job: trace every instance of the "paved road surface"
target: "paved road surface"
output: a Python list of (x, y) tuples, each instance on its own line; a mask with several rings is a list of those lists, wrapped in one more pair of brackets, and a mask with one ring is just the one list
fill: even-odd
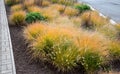
[(99, 11), (105, 15), (109, 17), (118, 23), (120, 23), (120, 0), (77, 0), (80, 1), (90, 4), (91, 6)]

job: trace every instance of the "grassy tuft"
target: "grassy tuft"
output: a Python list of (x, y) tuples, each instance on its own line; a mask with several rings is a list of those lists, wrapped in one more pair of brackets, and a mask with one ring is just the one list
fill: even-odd
[(36, 6), (30, 6), (29, 8), (28, 6), (28, 10), (27, 8), (28, 12), (36, 12), (40, 13), (42, 10), (40, 7)]
[[(50, 21), (57, 17), (58, 15), (59, 17), (59, 12), (58, 11), (53, 9), (51, 12), (51, 8), (48, 7), (48, 8), (43, 9), (42, 14), (48, 21)], [(49, 12), (49, 13), (48, 14), (48, 12)]]
[(9, 0), (5, 0), (5, 4), (9, 5), (9, 6), (19, 3), (19, 0), (13, 0), (15, 1)]
[(30, 25), (26, 27), (24, 31), (24, 35), (27, 41), (31, 41), (35, 40), (38, 36), (44, 34), (45, 29), (46, 31), (47, 26), (41, 23), (37, 23), (39, 22), (31, 24)]
[(42, 6), (49, 6), (51, 3), (49, 1), (45, 0), (42, 2)]
[(64, 11), (65, 6), (60, 4), (54, 4), (50, 6), (52, 7), (52, 8), (57, 10), (61, 13), (65, 12)]
[(41, 59), (41, 57), (50, 62), (60, 71), (67, 71), (72, 69), (77, 65), (76, 63), (78, 55), (78, 51), (77, 46), (76, 48), (71, 39), (70, 33), (69, 35), (70, 32), (66, 30), (63, 30), (55, 28), (49, 28), (49, 29), (46, 34), (39, 36), (33, 44), (33, 54), (34, 58), (38, 58)]
[(18, 4), (11, 7), (11, 12), (20, 11), (23, 9), (22, 6), (22, 4)]
[[(90, 12), (86, 12), (81, 15), (82, 23), (83, 26), (85, 27), (92, 28), (99, 27), (105, 25), (109, 24), (108, 23), (108, 19), (103, 17), (98, 14), (98, 12), (94, 11), (88, 11)], [(97, 19), (96, 20), (96, 18), (97, 18)]]
[(108, 60), (106, 59), (109, 54), (108, 49), (107, 51), (108, 45), (108, 40), (102, 36), (96, 33), (89, 33), (88, 35), (88, 32), (84, 33), (85, 32), (81, 33), (79, 37), (77, 39), (77, 44), (76, 44), (79, 48), (80, 52), (79, 56), (80, 54), (80, 61), (83, 66), (87, 72), (91, 74), (93, 73), (100, 68), (102, 68), (102, 64), (106, 62)]
[(76, 16), (78, 14), (78, 10), (71, 7), (67, 7), (64, 12), (64, 14), (70, 16), (71, 17), (72, 16)]
[(25, 0), (24, 3), (23, 3), (25, 8), (27, 8), (31, 6), (34, 6), (35, 5), (35, 1), (33, 0)]
[(112, 60), (115, 60), (120, 58), (120, 42), (116, 41), (111, 41), (109, 47), (110, 56)]
[(26, 13), (23, 11), (18, 11), (14, 12), (10, 15), (9, 20), (11, 25), (24, 25), (25, 23), (25, 19)]

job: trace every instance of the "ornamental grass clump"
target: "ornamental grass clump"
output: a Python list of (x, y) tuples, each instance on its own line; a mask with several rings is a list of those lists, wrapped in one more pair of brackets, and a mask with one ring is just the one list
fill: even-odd
[(25, 25), (25, 21), (26, 13), (23, 11), (17, 11), (15, 12), (14, 12), (10, 15), (9, 20), (11, 25), (17, 25), (18, 26)]
[(36, 22), (36, 23), (31, 24), (24, 29), (24, 36), (27, 41), (33, 41), (40, 35), (44, 34), (45, 30), (46, 32), (47, 26), (41, 23)]
[(50, 5), (51, 3), (49, 1), (45, 0), (42, 2), (42, 6), (46, 6), (45, 7)]
[(65, 6), (60, 4), (54, 4), (50, 6), (54, 9), (55, 9), (61, 13), (63, 13), (65, 9)]
[(58, 0), (58, 3), (62, 4), (67, 6), (70, 5), (74, 4), (74, 0)]
[(55, 47), (57, 50), (56, 49), (54, 53), (55, 57), (53, 57), (53, 63), (56, 68), (58, 68), (59, 71), (64, 71), (62, 72), (73, 70), (77, 65), (78, 56), (79, 52), (78, 54), (78, 48), (72, 43), (74, 42), (69, 39), (63, 38), (60, 38), (63, 40), (60, 40), (65, 42), (60, 42), (59, 45), (58, 45)]
[(48, 28), (47, 32), (45, 33), (47, 34), (40, 35), (32, 44), (33, 49), (31, 50), (33, 53), (32, 55), (34, 59), (45, 61), (48, 61), (50, 63), (56, 68), (60, 71), (64, 71), (62, 72), (71, 70), (78, 64), (76, 63), (78, 56), (78, 49), (74, 44), (72, 38), (73, 37), (69, 34), (72, 33), (66, 30), (64, 30), (64, 31), (58, 28)]
[(78, 14), (78, 10), (71, 7), (67, 7), (64, 12), (64, 14), (70, 16), (70, 17), (75, 16)]
[(80, 28), (81, 24), (81, 22), (82, 22), (80, 17), (74, 17), (72, 19), (71, 17), (71, 21), (75, 24), (73, 25), (79, 28)]
[(112, 25), (104, 25), (104, 26), (96, 28), (96, 30), (106, 36), (108, 39), (113, 40), (119, 39), (119, 34), (117, 29)]
[(19, 11), (23, 10), (22, 5), (23, 4), (16, 4), (18, 5), (13, 5), (11, 8), (11, 12)]
[(19, 0), (5, 0), (5, 3), (10, 6), (15, 4), (19, 3)]
[(24, 8), (28, 8), (28, 7), (36, 5), (35, 4), (35, 0), (25, 0), (23, 4), (24, 6)]
[(80, 61), (81, 59), (81, 63), (87, 72), (89, 74), (94, 74), (95, 72), (96, 71), (102, 67), (103, 61), (103, 57), (100, 56), (99, 53), (92, 52), (88, 51), (87, 51), (82, 55)]
[(116, 24), (115, 27), (115, 28), (117, 31), (117, 38), (120, 39), (120, 24)]
[(41, 13), (42, 9), (40, 7), (36, 6), (31, 6), (27, 8), (27, 11), (30, 12), (34, 12)]
[(101, 68), (102, 68), (102, 64), (106, 62), (107, 61), (107, 57), (109, 54), (107, 49), (108, 47), (108, 43), (107, 39), (100, 35), (96, 33), (90, 33), (90, 34), (82, 32), (85, 34), (79, 34), (81, 35), (77, 38), (76, 43), (76, 44), (79, 48), (80, 61), (83, 66), (87, 72), (91, 74), (95, 72), (97, 70)]
[(85, 31), (85, 33), (82, 29), (78, 31), (74, 29), (68, 28), (58, 27), (54, 26), (43, 25), (45, 24), (34, 23), (36, 24), (30, 25), (24, 30), (25, 38), (29, 41), (31, 41), (30, 45), (31, 47), (30, 51), (32, 56), (32, 59), (36, 61), (40, 61), (47, 62), (53, 65), (58, 71), (67, 72), (71, 70), (74, 70), (75, 67), (78, 67), (78, 63), (82, 64), (82, 65), (87, 72), (88, 73), (93, 73), (97, 70), (101, 68), (104, 63), (106, 63), (107, 59), (108, 55), (109, 57), (108, 49), (107, 51), (108, 47), (109, 40), (108, 40), (102, 35), (96, 32), (91, 32)]
[(107, 50), (107, 45), (108, 47), (107, 43), (108, 45), (109, 40), (107, 40), (104, 36), (99, 34), (100, 33), (94, 32), (95, 33), (89, 32), (81, 32), (79, 37), (78, 37), (76, 41), (76, 45), (80, 47), (80, 50), (87, 51), (88, 50), (94, 52), (102, 52), (100, 54), (102, 55), (103, 54), (104, 56), (105, 52), (103, 52)]
[[(48, 7), (49, 8), (42, 9), (44, 10), (40, 13), (46, 18), (47, 21), (51, 21), (52, 20), (59, 16), (59, 12), (57, 10), (53, 9), (52, 9)], [(51, 10), (52, 10), (52, 11), (51, 12)]]
[(51, 0), (52, 3), (57, 3), (59, 1), (57, 0)]
[[(98, 14), (98, 12), (94, 11), (90, 11), (83, 13), (81, 16), (82, 21), (82, 25), (85, 27), (92, 28), (100, 27), (108, 24), (109, 22), (109, 20), (108, 19), (103, 17)], [(97, 19), (96, 20), (96, 18), (97, 18)]]
[(111, 60), (118, 60), (120, 57), (120, 42), (118, 41), (111, 41), (109, 45), (109, 51)]

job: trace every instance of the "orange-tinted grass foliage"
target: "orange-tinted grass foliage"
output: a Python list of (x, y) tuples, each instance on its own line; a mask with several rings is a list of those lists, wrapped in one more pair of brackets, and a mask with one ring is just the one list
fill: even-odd
[(28, 12), (37, 12), (41, 13), (42, 11), (42, 9), (40, 7), (36, 6), (31, 6), (29, 7), (28, 8)]
[(59, 12), (56, 10), (52, 9), (48, 7), (49, 8), (44, 8), (42, 12), (42, 14), (46, 19), (50, 21), (51, 20), (52, 20), (58, 16), (59, 16)]
[(80, 51), (81, 54), (87, 51), (95, 52), (100, 53), (100, 54), (105, 56), (108, 55), (108, 50), (107, 52), (108, 45), (108, 41), (103, 35), (99, 35), (101, 34), (94, 32), (96, 33), (88, 32), (84, 32), (80, 31), (80, 34), (76, 40), (77, 41), (75, 41), (77, 46), (79, 47)]
[(120, 42), (118, 41), (111, 41), (109, 47), (109, 51), (111, 59), (111, 60), (115, 60), (120, 58)]
[(88, 24), (92, 24), (92, 26), (97, 27), (99, 27), (105, 25), (109, 23), (109, 20), (108, 19), (103, 17), (98, 14), (98, 12), (94, 11), (90, 11), (83, 13), (81, 16), (82, 22), (88, 22)]
[(10, 15), (9, 20), (11, 25), (24, 25), (25, 23), (26, 12), (24, 11), (17, 11), (15, 12), (14, 12)]
[(36, 22), (38, 23), (33, 23), (28, 26), (24, 29), (24, 33), (25, 37), (28, 41), (32, 41), (38, 37), (40, 35), (44, 34), (44, 33), (46, 30), (47, 26), (44, 24), (40, 23)]
[(81, 22), (82, 22), (80, 17), (75, 17), (71, 18), (71, 20), (74, 24), (75, 26), (80, 27), (81, 26)]
[(58, 10), (61, 14), (64, 10), (65, 6), (60, 4), (54, 4), (49, 7), (53, 7), (51, 8)]
[(30, 6), (34, 6), (35, 4), (35, 0), (25, 0), (24, 3), (24, 7), (27, 8)]
[(50, 2), (46, 0), (43, 0), (42, 5), (43, 6), (49, 6), (50, 4)]
[(66, 7), (65, 12), (64, 10), (64, 14), (70, 16), (74, 16), (78, 14), (78, 10), (71, 7)]
[(18, 4), (11, 7), (11, 12), (19, 11), (23, 9), (22, 6), (22, 4)]

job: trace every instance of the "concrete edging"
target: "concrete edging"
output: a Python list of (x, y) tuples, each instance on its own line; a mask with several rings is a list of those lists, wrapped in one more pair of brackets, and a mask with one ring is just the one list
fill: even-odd
[(14, 57), (12, 45), (10, 34), (8, 23), (8, 21), (6, 11), (5, 4), (4, 0), (0, 0), (0, 21), (1, 31), (0, 29), (1, 33), (1, 37), (0, 35), (1, 42), (0, 40), (1, 44), (0, 47), (2, 48), (0, 49), (1, 51), (0, 55), (3, 57), (0, 59), (1, 64), (0, 67), (0, 74), (16, 74), (16, 70), (15, 65)]
[[(16, 71), (14, 58), (13, 50), (12, 43), (11, 39), (10, 32), (8, 25), (9, 25), (8, 22), (7, 16), (6, 16), (7, 22), (7, 27), (8, 31), (7, 29), (8, 33), (9, 44), (10, 46), (9, 47), (10, 49), (12, 62), (13, 74), (16, 74)], [(5, 8), (5, 14), (7, 15), (6, 10)], [(5, 6), (5, 0), (4, 2), (4, 8)]]

